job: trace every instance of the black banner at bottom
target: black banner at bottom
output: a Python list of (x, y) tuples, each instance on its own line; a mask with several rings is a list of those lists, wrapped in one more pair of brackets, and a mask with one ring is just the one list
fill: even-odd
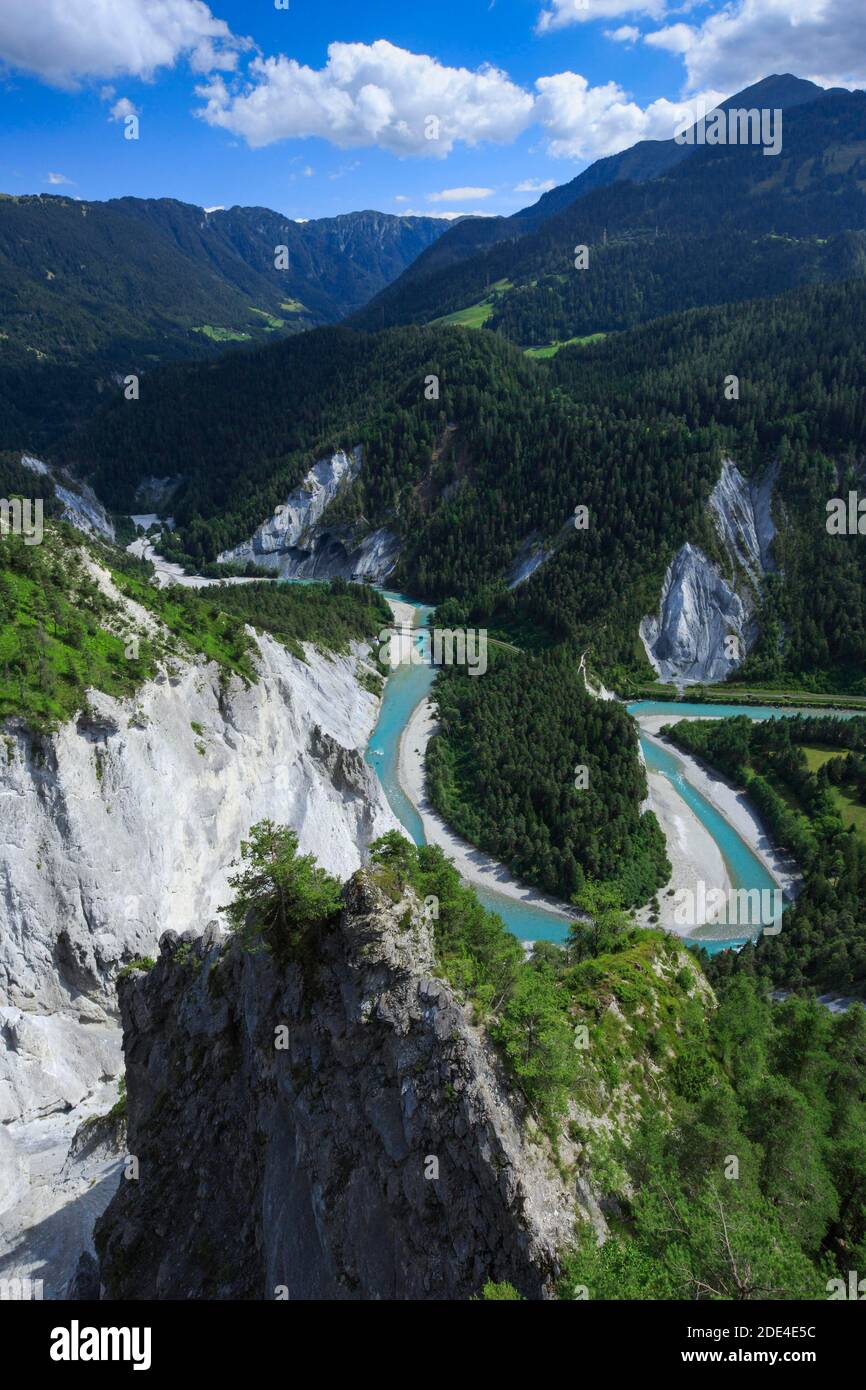
[[(758, 1368), (768, 1372), (797, 1365), (820, 1373), (823, 1378), (858, 1364), (866, 1328), (863, 1296), (852, 1298), (846, 1289), (827, 1302), (665, 1303), (602, 1302), (512, 1303), (509, 1311), (477, 1301), (458, 1303), (275, 1302), (271, 1303), (177, 1302), (0, 1302), (0, 1342), (6, 1354), (16, 1346), (28, 1370), (48, 1375), (48, 1383), (63, 1383), (72, 1375), (92, 1380), (104, 1372), (165, 1376), (265, 1372), (266, 1365), (282, 1366), (287, 1375), (310, 1375), (309, 1356), (320, 1357), (331, 1374), (342, 1352), (352, 1373), (390, 1365), (406, 1375), (406, 1352), (413, 1357), (417, 1375), (428, 1375), (416, 1360), (426, 1344), (438, 1366), (437, 1377), (448, 1373), (448, 1358), (453, 1356), (452, 1373), (464, 1379), (475, 1363), (486, 1377), (499, 1369), (514, 1374), (516, 1353), (538, 1358), (547, 1346), (576, 1371), (598, 1357), (606, 1372), (666, 1373), (678, 1367), (699, 1375), (712, 1366)], [(448, 1346), (451, 1331), (460, 1339)]]

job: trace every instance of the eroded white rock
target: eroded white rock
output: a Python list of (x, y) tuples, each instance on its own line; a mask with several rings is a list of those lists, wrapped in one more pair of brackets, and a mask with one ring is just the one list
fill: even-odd
[(683, 685), (720, 682), (728, 677), (743, 661), (756, 642), (759, 630), (754, 619), (764, 575), (774, 568), (771, 549), (775, 532), (771, 512), (774, 469), (757, 482), (747, 480), (730, 460), (724, 461), (720, 478), (709, 499), (709, 510), (730, 565), (726, 574), (699, 547), (685, 543), (667, 569), (663, 584), (659, 612), (642, 619), (640, 633), (648, 658), (662, 681)]
[(76, 1103), (121, 1065), (117, 1045), (114, 980), (119, 966), (133, 957), (155, 955), (158, 936), (167, 928), (201, 930), (231, 896), (226, 879), (248, 828), (266, 816), (297, 829), (301, 849), (343, 879), (359, 867), (370, 840), (398, 825), (363, 754), (379, 703), (354, 678), (361, 643), (351, 655), (329, 657), (308, 646), (306, 664), (268, 636), (258, 636), (260, 681), (248, 687), (236, 678), (224, 688), (218, 667), (188, 664), (147, 684), (127, 702), (92, 691), (89, 713), (43, 739), (12, 727), (0, 760), (0, 843), (3, 852), (0, 915), (0, 1122)]
[(316, 462), (302, 483), (270, 517), (263, 521), (250, 539), (218, 555), (219, 563), (245, 563), (250, 560), (274, 571), (284, 578), (326, 578), (336, 576), (365, 578), (378, 583), (396, 567), (400, 543), (391, 532), (381, 528), (358, 540), (350, 526), (327, 527), (324, 517), (330, 504), (359, 475), (361, 468), (361, 448), (356, 446), (351, 455), (342, 450)]

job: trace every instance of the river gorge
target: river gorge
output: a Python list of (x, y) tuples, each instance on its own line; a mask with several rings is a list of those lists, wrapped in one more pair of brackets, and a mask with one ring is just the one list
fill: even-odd
[[(662, 725), (684, 718), (723, 718), (743, 715), (755, 719), (782, 717), (798, 712), (785, 707), (645, 701), (629, 704), (628, 711), (638, 724), (642, 756), (647, 769), (650, 808), (654, 810), (665, 833), (673, 869), (671, 884), (658, 895), (661, 925), (713, 953), (742, 944), (757, 933), (708, 919), (680, 927), (674, 921), (674, 906), (682, 892), (694, 892), (696, 884), (729, 894), (759, 893), (775, 910), (760, 919), (760, 926), (778, 929), (778, 901), (789, 901), (796, 893), (799, 877), (795, 866), (776, 851), (744, 795), (688, 756), (665, 745), (658, 736)], [(375, 770), (395, 815), (416, 844), (435, 840), (451, 855), (486, 907), (498, 913), (512, 932), (523, 940), (566, 941), (570, 909), (515, 881), (507, 869), (449, 832), (423, 795), (423, 754), (434, 723), (427, 704), (436, 673), (435, 668), (420, 662), (400, 664), (388, 677), (377, 722), (369, 741), (365, 759)], [(423, 628), (434, 609), (404, 594), (382, 589), (395, 614), (395, 621)], [(649, 909), (643, 909), (638, 919), (649, 922)]]

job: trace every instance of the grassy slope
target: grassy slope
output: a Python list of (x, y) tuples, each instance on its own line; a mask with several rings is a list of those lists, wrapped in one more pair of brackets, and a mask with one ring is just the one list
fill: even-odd
[[(828, 790), (836, 810), (846, 830), (852, 825), (858, 835), (866, 841), (866, 807), (858, 801), (852, 787), (831, 787)], [(838, 758), (843, 750), (827, 745), (802, 745), (810, 772), (816, 772), (827, 762), (834, 758)]]

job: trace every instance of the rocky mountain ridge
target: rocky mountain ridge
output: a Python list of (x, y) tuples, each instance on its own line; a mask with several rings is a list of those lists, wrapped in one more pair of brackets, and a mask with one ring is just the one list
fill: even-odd
[(298, 963), (244, 950), (239, 940), (166, 933), (155, 968), (120, 983), (129, 1101), (129, 1149), (139, 1160), (139, 1179), (122, 1183), (96, 1231), (104, 1298), (433, 1299), (473, 1297), (487, 1279), (512, 1282), (527, 1297), (549, 1295), (558, 1271), (557, 1251), (571, 1239), (577, 1210), (574, 1188), (562, 1179), (540, 1134), (530, 1139), (524, 1105), (506, 1088), (494, 1049), (448, 983), (436, 975), (432, 923), (410, 890), (396, 901), (378, 884), (375, 871), (362, 870), (348, 883), (340, 925), (317, 943), (314, 979)]

